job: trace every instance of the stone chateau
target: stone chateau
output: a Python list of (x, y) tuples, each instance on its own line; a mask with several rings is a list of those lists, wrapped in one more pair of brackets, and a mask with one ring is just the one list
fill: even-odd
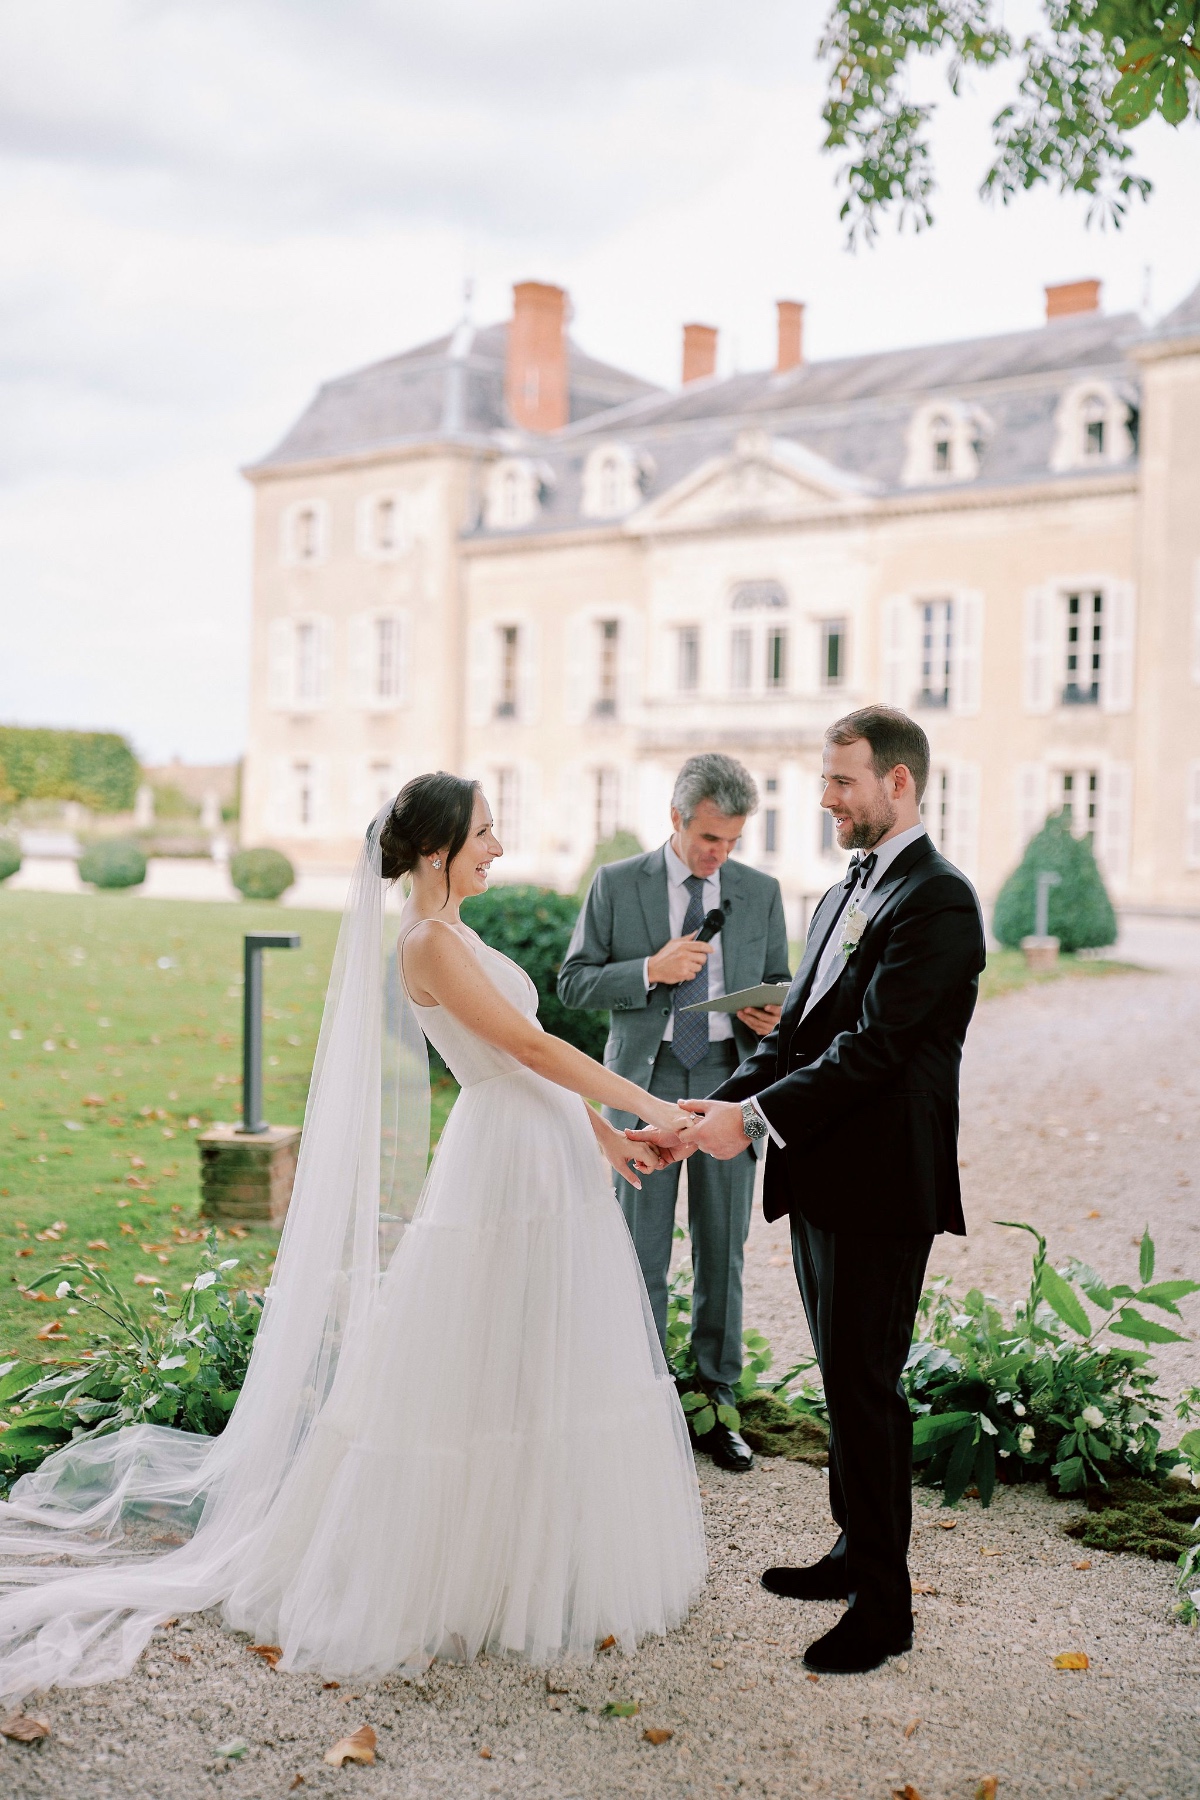
[(246, 471), (256, 498), (252, 699), (242, 842), (278, 844), (305, 870), (349, 868), (367, 819), (411, 774), (438, 766), (482, 776), (506, 850), (502, 878), (573, 888), (596, 843), (627, 827), (648, 847), (665, 835), (671, 777), (687, 753), (717, 747), (744, 759), (762, 791), (740, 853), (779, 877), (797, 929), (806, 898), (823, 891), (843, 863), (817, 805), (822, 731), (835, 716), (876, 698), (911, 709), (929, 731), (935, 762), (924, 815), (938, 843), (990, 898), (1048, 812), (1067, 804), (1079, 831), (1089, 830), (1116, 897), (1130, 907), (1200, 913), (1200, 288), (1157, 324), (1103, 313), (1096, 281), (1046, 289), (1046, 323), (1038, 330), (819, 362), (805, 360), (802, 305), (779, 301), (775, 367), (718, 378), (714, 327), (684, 326), (681, 388), (667, 392), (588, 356), (567, 333), (568, 297), (549, 284), (518, 284), (510, 322), (473, 327), (326, 383), (278, 447)]

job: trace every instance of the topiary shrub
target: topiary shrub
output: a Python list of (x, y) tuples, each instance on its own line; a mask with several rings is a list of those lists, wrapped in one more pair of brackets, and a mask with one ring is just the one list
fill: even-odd
[(581, 903), (587, 894), (597, 870), (602, 866), (638, 855), (643, 849), (637, 836), (626, 830), (618, 830), (611, 838), (597, 844), (590, 861), (577, 887), (577, 895)]
[(0, 882), (4, 881), (19, 871), (22, 861), (20, 850), (16, 841), (9, 837), (0, 836)]
[(275, 849), (263, 847), (238, 851), (232, 858), (230, 864), (230, 877), (233, 884), (244, 897), (251, 900), (276, 900), (295, 883), (295, 871), (287, 857)]
[(602, 1055), (608, 1028), (608, 1014), (567, 1009), (556, 995), (556, 980), (580, 906), (576, 899), (549, 889), (516, 885), (499, 887), (464, 902), (461, 917), (487, 944), (512, 958), (529, 974), (539, 992), (538, 1016), (545, 1030), (568, 1041), (598, 1060)]
[(81, 879), (99, 889), (117, 890), (138, 886), (146, 880), (147, 862), (141, 849), (134, 843), (122, 840), (106, 840), (90, 846), (79, 858), (78, 868)]
[(999, 943), (1012, 949), (1035, 930), (1037, 875), (1045, 870), (1059, 874), (1061, 882), (1049, 891), (1048, 929), (1066, 952), (1111, 945), (1118, 934), (1115, 914), (1093, 854), (1091, 836), (1073, 837), (1068, 811), (1052, 816), (1029, 843), (1019, 865), (1004, 884), (996, 902), (992, 930)]

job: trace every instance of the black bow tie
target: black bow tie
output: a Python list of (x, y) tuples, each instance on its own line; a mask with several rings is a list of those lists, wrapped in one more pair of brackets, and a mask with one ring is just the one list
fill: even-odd
[(873, 851), (864, 856), (856, 855), (850, 862), (844, 884), (845, 889), (850, 890), (860, 883), (865, 885), (872, 874), (878, 861), (877, 853)]

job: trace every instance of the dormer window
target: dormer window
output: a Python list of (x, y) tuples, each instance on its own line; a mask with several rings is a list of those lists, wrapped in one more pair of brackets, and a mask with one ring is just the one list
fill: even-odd
[(1078, 468), (1119, 465), (1128, 461), (1135, 452), (1136, 410), (1131, 396), (1108, 383), (1093, 379), (1069, 389), (1060, 400), (1055, 419), (1055, 440), (1049, 465), (1057, 473)]
[(543, 496), (550, 483), (549, 473), (525, 458), (505, 458), (495, 464), (489, 474), (485, 496), (485, 524), (492, 529), (512, 529), (527, 525), (535, 519)]
[(902, 480), (905, 485), (915, 486), (972, 480), (979, 475), (979, 461), (990, 423), (980, 409), (960, 402), (943, 400), (920, 406), (910, 422)]
[(631, 512), (639, 503), (643, 487), (651, 471), (651, 462), (628, 445), (608, 443), (596, 447), (588, 456), (583, 467), (581, 509), (586, 518), (619, 518)]

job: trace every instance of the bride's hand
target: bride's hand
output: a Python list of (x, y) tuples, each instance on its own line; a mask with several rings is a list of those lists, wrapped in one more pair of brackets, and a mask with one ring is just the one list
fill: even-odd
[(647, 1095), (643, 1101), (641, 1111), (646, 1123), (657, 1131), (678, 1134), (695, 1123), (693, 1117), (679, 1105)]
[(664, 1166), (668, 1159), (649, 1143), (632, 1143), (623, 1134), (604, 1122), (604, 1129), (597, 1134), (600, 1147), (610, 1165), (633, 1187), (640, 1190), (641, 1184), (634, 1171), (649, 1174)]

